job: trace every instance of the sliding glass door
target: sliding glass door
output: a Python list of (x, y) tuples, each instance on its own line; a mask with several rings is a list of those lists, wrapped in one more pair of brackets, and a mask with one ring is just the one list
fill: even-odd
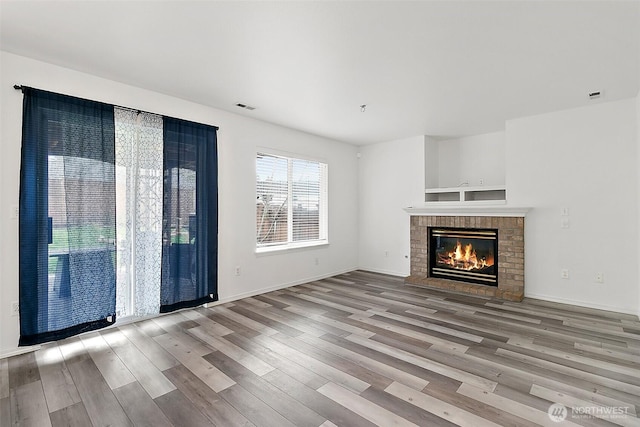
[(19, 231), (20, 243), (20, 345), (29, 345), (66, 337), (112, 324), (119, 317), (150, 315), (198, 305), (217, 300), (217, 152), (215, 127), (23, 87), (24, 95)]
[(115, 167), (113, 107), (107, 105), (25, 88), (20, 204), (20, 274), (21, 346), (61, 338), (84, 331), (102, 327), (115, 321)]

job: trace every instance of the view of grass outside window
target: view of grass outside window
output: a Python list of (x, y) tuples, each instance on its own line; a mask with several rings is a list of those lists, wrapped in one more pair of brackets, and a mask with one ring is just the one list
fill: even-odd
[(327, 165), (322, 162), (263, 153), (258, 153), (256, 159), (256, 243), (258, 249), (267, 250), (271, 248), (295, 247), (327, 243)]
[[(108, 191), (113, 188), (114, 182), (107, 179), (99, 172), (102, 166), (100, 161), (79, 157), (55, 155), (48, 155), (48, 214), (50, 221), (50, 243), (48, 247), (50, 255), (48, 259), (48, 271), (50, 275), (55, 273), (61, 257), (73, 250), (92, 249), (106, 243), (115, 245), (115, 229), (100, 223), (90, 222), (93, 207), (81, 204), (67, 203), (67, 194), (89, 194), (97, 189), (104, 189)], [(104, 201), (96, 201), (95, 207)], [(55, 278), (51, 276), (50, 282)]]

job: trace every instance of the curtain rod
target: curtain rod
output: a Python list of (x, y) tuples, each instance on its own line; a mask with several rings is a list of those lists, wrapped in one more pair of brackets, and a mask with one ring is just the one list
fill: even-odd
[[(195, 122), (191, 120), (188, 120), (165, 115), (136, 109), (129, 107), (118, 105), (113, 104), (108, 104), (114, 106), (119, 108), (126, 109), (131, 111), (135, 111), (139, 114), (140, 113), (152, 114), (158, 116), (164, 117), (191, 122), (192, 123), (214, 127), (216, 131), (220, 129), (218, 126), (211, 125)], [(27, 88), (35, 89), (44, 91), (44, 90), (16, 84), (14, 84), (13, 88), (20, 91), (24, 92), (24, 89)], [(97, 102), (101, 101), (90, 100), (83, 98), (73, 96), (75, 98), (83, 99), (88, 101)], [(64, 94), (62, 95), (69, 96), (73, 95), (69, 95)], [(103, 101), (102, 103), (107, 104), (109, 103), (105, 103)]]
[[(108, 104), (119, 108), (126, 109), (128, 110), (137, 112), (138, 114), (143, 112), (149, 114), (153, 114), (158, 116), (162, 116), (160, 114), (147, 112), (141, 110), (128, 107), (121, 106), (113, 104)], [(19, 90), (23, 92), (25, 88), (29, 88), (28, 86), (24, 86), (15, 84), (17, 85), (13, 86), (15, 90)], [(89, 101), (102, 103), (104, 102), (91, 100)], [(83, 99), (86, 100), (85, 98), (81, 98), (73, 96), (74, 97), (79, 99)], [(61, 95), (68, 96), (72, 96), (72, 95), (61, 94)], [(36, 90), (40, 90), (42, 89), (38, 89)], [(35, 89), (37, 88), (32, 88)]]

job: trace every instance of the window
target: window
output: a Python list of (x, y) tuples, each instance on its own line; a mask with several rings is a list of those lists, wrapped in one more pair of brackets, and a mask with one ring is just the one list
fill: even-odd
[(315, 161), (263, 153), (258, 153), (256, 159), (256, 243), (258, 251), (264, 251), (287, 248), (327, 244), (327, 164)]

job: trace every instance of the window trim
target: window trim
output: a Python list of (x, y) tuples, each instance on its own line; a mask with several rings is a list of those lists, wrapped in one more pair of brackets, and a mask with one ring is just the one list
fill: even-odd
[(307, 241), (299, 243), (284, 244), (268, 246), (260, 247), (256, 247), (255, 252), (256, 255), (263, 255), (294, 251), (320, 247), (325, 246), (329, 246), (328, 238), (324, 240)]
[[(328, 207), (329, 191), (328, 171), (329, 167), (328, 163), (325, 159), (294, 153), (276, 150), (263, 147), (256, 147), (254, 158), (254, 192), (257, 199), (257, 190), (258, 172), (256, 163), (259, 154), (287, 159), (288, 163), (291, 160), (301, 160), (319, 163), (321, 165), (320, 184), (319, 223), (319, 239), (300, 241), (297, 242), (289, 240), (285, 243), (277, 243), (260, 246), (256, 240), (254, 248), (256, 255), (265, 254), (272, 254), (311, 248), (315, 248), (329, 245), (329, 211)], [(292, 239), (293, 220), (292, 222), (293, 211), (291, 208), (293, 201), (291, 196), (293, 190), (291, 173), (292, 175), (292, 170), (288, 166), (287, 175), (289, 201), (287, 205), (288, 227), (288, 239)], [(256, 226), (254, 224), (254, 235), (257, 231)]]

